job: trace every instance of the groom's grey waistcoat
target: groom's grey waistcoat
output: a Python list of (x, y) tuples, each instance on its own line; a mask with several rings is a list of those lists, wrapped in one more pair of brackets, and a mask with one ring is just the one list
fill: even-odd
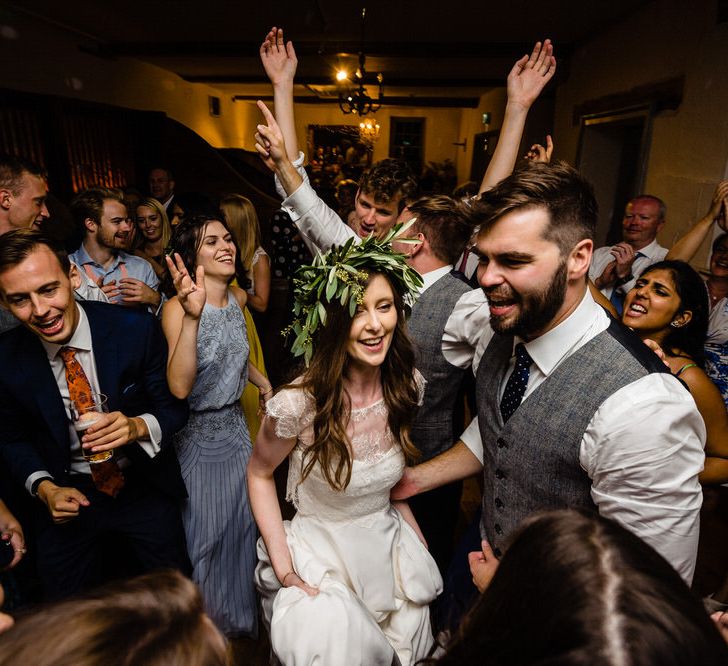
[(499, 394), (513, 351), (513, 337), (495, 334), (485, 352), (477, 372), (476, 391), (480, 432), (483, 444), (484, 482), (481, 533), (498, 552), (503, 551), (508, 536), (525, 517), (537, 510), (567, 508), (595, 508), (590, 493), (591, 481), (578, 460), (583, 436), (594, 414), (604, 401), (621, 388), (653, 372), (669, 372), (660, 359), (644, 345), (637, 336), (613, 319), (608, 329), (599, 334), (566, 359), (524, 400), (504, 426), (500, 411)]
[(411, 436), (413, 442), (423, 454), (420, 462), (427, 460), (451, 447), (454, 443), (453, 422), (453, 411), (456, 399), (465, 371), (450, 364), (442, 354), (442, 338), (447, 321), (460, 297), (471, 289), (468, 284), (450, 273), (439, 279), (424, 292), (416, 302), (408, 321), (408, 328), (416, 349), (416, 366), (427, 381), (423, 403), (413, 421)]

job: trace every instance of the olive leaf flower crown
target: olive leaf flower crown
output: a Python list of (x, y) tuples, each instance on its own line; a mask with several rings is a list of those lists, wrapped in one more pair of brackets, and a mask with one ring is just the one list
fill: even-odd
[(287, 336), (292, 333), (296, 336), (292, 346), (294, 356), (303, 356), (307, 367), (313, 354), (313, 347), (319, 326), (326, 326), (327, 314), (325, 304), (337, 302), (343, 307), (348, 305), (349, 314), (353, 318), (358, 305), (362, 304), (367, 281), (370, 273), (381, 273), (388, 277), (397, 291), (404, 296), (408, 295), (413, 300), (423, 283), (420, 274), (408, 265), (404, 254), (394, 251), (391, 246), (393, 240), (404, 243), (417, 243), (416, 239), (396, 238), (415, 222), (415, 217), (406, 223), (395, 225), (382, 239), (371, 235), (358, 243), (353, 237), (341, 246), (334, 246), (325, 254), (318, 254), (311, 265), (301, 266), (294, 275), (294, 320), (282, 333)]

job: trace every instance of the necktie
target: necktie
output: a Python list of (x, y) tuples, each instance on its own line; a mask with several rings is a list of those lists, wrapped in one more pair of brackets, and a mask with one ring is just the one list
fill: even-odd
[(504, 423), (506, 423), (516, 410), (521, 403), (527, 387), (530, 371), (530, 367), (533, 362), (523, 343), (518, 343), (515, 348), (516, 357), (516, 361), (514, 369), (507, 382), (503, 396), (501, 400), (500, 408)]
[[(618, 287), (622, 285), (618, 285), (613, 288), (612, 294), (610, 297), (610, 301), (614, 306), (618, 314), (621, 316), (623, 312), (624, 302), (626, 294)], [(639, 251), (635, 253), (635, 261), (640, 257), (647, 256)]]
[[(91, 407), (94, 403), (92, 390), (88, 379), (81, 365), (75, 356), (77, 351), (68, 347), (63, 347), (59, 353), (64, 362), (70, 399), (81, 407)], [(111, 496), (115, 497), (124, 485), (124, 477), (118, 465), (113, 459), (90, 464), (92, 478), (95, 486), (100, 491)]]
[(461, 274), (466, 275), (467, 264), (470, 252), (469, 248), (466, 247), (463, 252), (462, 260), (458, 269)]

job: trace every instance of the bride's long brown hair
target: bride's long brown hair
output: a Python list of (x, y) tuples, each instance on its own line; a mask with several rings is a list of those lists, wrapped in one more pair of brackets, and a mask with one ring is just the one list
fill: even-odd
[[(327, 307), (327, 325), (320, 328), (315, 345), (315, 350), (309, 366), (296, 388), (305, 390), (314, 398), (316, 410), (313, 426), (314, 432), (313, 443), (304, 451), (302, 480), (308, 476), (316, 464), (320, 464), (325, 478), (334, 490), (343, 491), (351, 480), (352, 462), (351, 445), (346, 432), (351, 413), (351, 400), (343, 384), (350, 358), (347, 349), (348, 336), (352, 321), (347, 306), (341, 306), (338, 302)], [(390, 347), (381, 368), (381, 377), (384, 402), (387, 408), (389, 429), (394, 439), (401, 447), (408, 462), (415, 459), (420, 455), (409, 436), (412, 419), (418, 403), (418, 389), (414, 378), (415, 354), (406, 329), (403, 298), (384, 273), (370, 273), (367, 286), (375, 275), (383, 275), (392, 289), (396, 311), (398, 316)]]

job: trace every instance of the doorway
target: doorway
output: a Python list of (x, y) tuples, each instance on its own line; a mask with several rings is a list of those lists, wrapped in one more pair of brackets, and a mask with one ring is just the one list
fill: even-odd
[(582, 116), (580, 137), (577, 155), (577, 169), (593, 184), (599, 207), (599, 214), (595, 246), (612, 245), (622, 240), (622, 223), (624, 208), (628, 200), (641, 193), (644, 186), (648, 160), (651, 131), (652, 108), (648, 106), (619, 112)]

